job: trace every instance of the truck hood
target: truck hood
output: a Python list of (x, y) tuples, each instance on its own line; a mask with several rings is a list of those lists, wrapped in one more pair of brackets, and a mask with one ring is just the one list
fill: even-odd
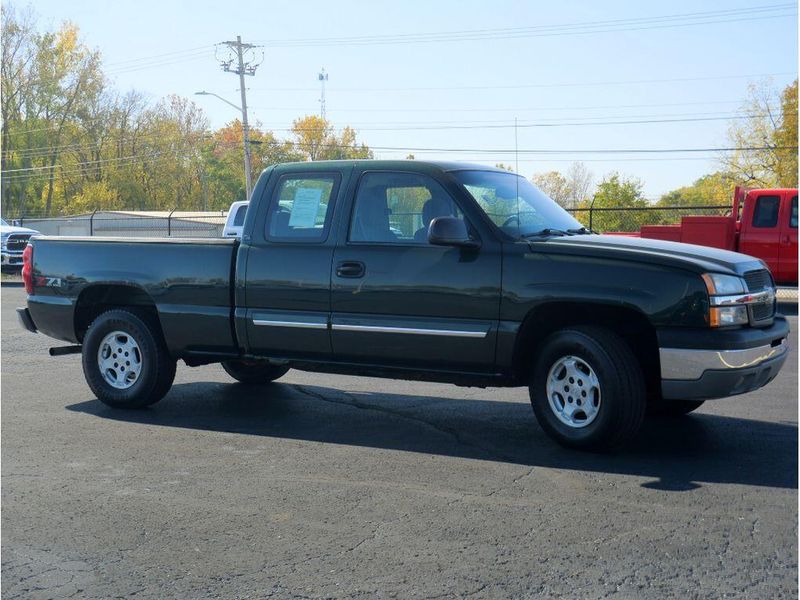
[(532, 249), (537, 251), (584, 255), (655, 264), (689, 270), (700, 273), (713, 272), (741, 275), (748, 271), (767, 268), (763, 262), (755, 257), (735, 252), (697, 245), (635, 237), (608, 235), (577, 235), (573, 236), (552, 237), (541, 240), (528, 240)]
[(17, 234), (39, 234), (39, 232), (35, 230), (23, 227), (13, 226), (0, 226), (0, 234), (3, 238), (12, 233)]

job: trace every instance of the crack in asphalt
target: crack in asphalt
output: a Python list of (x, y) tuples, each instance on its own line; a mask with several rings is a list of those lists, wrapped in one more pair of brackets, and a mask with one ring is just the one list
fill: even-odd
[(394, 410), (379, 406), (364, 403), (345, 391), (338, 391), (351, 401), (342, 401), (327, 397), (300, 384), (290, 384), (293, 388), (310, 397), (329, 403), (358, 409), (378, 412), (424, 425), (438, 432), (452, 437), (457, 443), (466, 447), (474, 448), (483, 452), (490, 458), (507, 462), (514, 462), (513, 457), (508, 456), (466, 438), (457, 429), (436, 424), (419, 417), (406, 413), (401, 410)]

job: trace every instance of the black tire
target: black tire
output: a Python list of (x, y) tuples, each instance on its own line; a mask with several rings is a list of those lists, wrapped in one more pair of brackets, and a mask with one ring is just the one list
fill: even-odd
[[(564, 446), (590, 450), (606, 450), (620, 445), (631, 439), (640, 428), (646, 410), (646, 392), (644, 378), (639, 364), (630, 347), (618, 336), (605, 328), (592, 326), (575, 326), (551, 334), (545, 341), (534, 365), (529, 391), (533, 409), (539, 423), (546, 433)], [(570, 425), (563, 422), (551, 407), (547, 392), (547, 381), (551, 369), (568, 357), (575, 357), (593, 372), (599, 384), (598, 400), (593, 403), (595, 414), (592, 420), (585, 418), (583, 425)], [(558, 397), (561, 392), (560, 384), (554, 399), (554, 405), (566, 404), (567, 398)], [(569, 391), (576, 396), (569, 399), (571, 409), (575, 408), (572, 403), (580, 404), (577, 392)], [(575, 414), (580, 415), (582, 410), (577, 409)]]
[[(126, 309), (113, 309), (103, 313), (94, 320), (87, 331), (83, 341), (82, 361), (85, 378), (92, 391), (101, 402), (115, 408), (138, 409), (151, 405), (159, 401), (171, 388), (176, 373), (176, 362), (169, 354), (163, 340), (159, 326), (146, 315)], [(104, 374), (100, 366), (99, 352), (106, 337), (117, 331), (129, 336), (138, 348), (140, 367), (139, 375), (129, 387), (122, 389), (113, 386)]]
[(267, 384), (283, 376), (289, 371), (289, 367), (273, 365), (261, 362), (250, 362), (239, 360), (229, 360), (221, 363), (224, 370), (233, 378), (242, 383), (256, 385)]
[(657, 401), (651, 401), (647, 409), (647, 415), (662, 416), (679, 417), (687, 415), (701, 407), (705, 401), (690, 401), (668, 400), (659, 400)]

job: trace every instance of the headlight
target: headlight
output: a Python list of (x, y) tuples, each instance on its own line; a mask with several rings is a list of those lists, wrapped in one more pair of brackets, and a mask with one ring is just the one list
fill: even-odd
[(746, 292), (746, 285), (742, 278), (736, 276), (717, 274), (703, 274), (702, 276), (708, 291), (709, 295), (723, 295), (738, 294)]
[(738, 306), (731, 306), (711, 307), (709, 315), (709, 323), (711, 327), (722, 327), (736, 325), (745, 325), (749, 323), (749, 319), (747, 306), (742, 305)]
[[(726, 304), (726, 300), (740, 301), (740, 298), (719, 298), (726, 296), (734, 296), (746, 293), (747, 289), (744, 280), (736, 276), (717, 274), (702, 274), (706, 286), (711, 304), (709, 311), (708, 322), (711, 327), (720, 327), (740, 325), (745, 325), (749, 323), (748, 307), (744, 304)], [(725, 304), (715, 306), (713, 304)]]

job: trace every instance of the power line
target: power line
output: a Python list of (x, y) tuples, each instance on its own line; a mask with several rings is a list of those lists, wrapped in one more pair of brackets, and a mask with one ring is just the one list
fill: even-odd
[[(766, 113), (759, 115), (746, 115), (682, 118), (644, 119), (632, 120), (555, 122), (521, 123), (516, 126), (522, 128), (543, 128), (566, 127), (597, 126), (620, 125), (685, 123), (719, 121), (727, 121), (739, 119), (749, 119), (765, 117)], [(429, 131), (486, 129), (508, 129), (516, 127), (513, 123), (500, 124), (480, 125), (449, 125), (389, 127), (358, 127), (358, 132), (367, 131)], [(287, 129), (273, 128), (269, 131), (281, 131), (285, 132), (298, 131), (314, 131), (314, 129)]]
[(115, 66), (143, 62), (148, 62), (166, 57), (195, 53), (202, 50), (205, 51), (213, 50), (214, 45), (209, 44), (207, 45), (201, 46), (153, 55), (128, 59), (106, 63), (107, 66)]
[(378, 45), (468, 41), (491, 39), (509, 39), (591, 34), (639, 30), (661, 29), (734, 22), (746, 20), (750, 21), (785, 17), (796, 15), (796, 6), (793, 2), (736, 9), (732, 9), (599, 21), (588, 21), (560, 24), (510, 28), (482, 29), (382, 35), (270, 40), (263, 41), (269, 47), (368, 45)]
[[(434, 148), (371, 146), (369, 150), (388, 151), (401, 151), (455, 153), (471, 152), (481, 154), (509, 154), (518, 152), (522, 154), (560, 155), (567, 154), (645, 154), (694, 153), (779, 150), (797, 150), (797, 146), (754, 146), (732, 147), (689, 148), (582, 149), (492, 149), (470, 148)], [(83, 167), (104, 163), (110, 163), (128, 160), (145, 160), (150, 156), (130, 155), (132, 156), (92, 161), (86, 161), (78, 164)], [(57, 165), (4, 170), (3, 174), (12, 175), (24, 172), (39, 172), (61, 168), (61, 163)], [(344, 144), (324, 143), (319, 146), (330, 149), (339, 148), (347, 149), (352, 147)], [(300, 142), (288, 141), (284, 144), (302, 148), (307, 145)], [(168, 150), (154, 155), (169, 153)], [(187, 155), (183, 158), (190, 158), (194, 155)]]
[[(514, 85), (499, 84), (495, 85), (490, 84), (474, 85), (448, 86), (400, 87), (385, 87), (381, 88), (365, 87), (335, 88), (328, 91), (337, 92), (393, 92), (416, 91), (482, 90), (517, 89), (606, 86), (631, 85), (662, 83), (673, 83), (735, 79), (750, 79), (783, 76), (797, 76), (797, 72), (780, 72), (742, 75), (714, 75), (698, 77), (688, 77), (653, 79), (631, 80), (591, 81), (549, 83), (518, 84)], [(255, 90), (275, 92), (282, 91), (313, 91), (315, 88), (305, 87), (292, 88), (251, 88)]]
[[(777, 150), (797, 150), (798, 146), (750, 146), (746, 147), (684, 148), (649, 149), (575, 149), (567, 150), (539, 149), (519, 150), (520, 153), (531, 154), (629, 154), (682, 153), (717, 152), (752, 151)], [(516, 149), (449, 148), (437, 148), (429, 147), (423, 148), (401, 147), (391, 147), (369, 146), (369, 150), (402, 151), (427, 152), (456, 153), (471, 152), (475, 153), (508, 154), (514, 153)], [(331, 147), (342, 147), (337, 144)]]
[(212, 54), (206, 51), (205, 52), (169, 59), (151, 62), (139, 65), (132, 65), (124, 67), (110, 68), (105, 71), (105, 75), (116, 75), (150, 69), (173, 65), (186, 62), (212, 58)]
[[(83, 150), (100, 150), (129, 142), (145, 142), (162, 136), (156, 133), (146, 133), (107, 138), (99, 143), (93, 142), (48, 146), (35, 146), (4, 151), (7, 155), (30, 159), (48, 156), (57, 150), (61, 153), (76, 152)], [(531, 122), (519, 121), (518, 128), (537, 128), (636, 124), (687, 123), (726, 120), (764, 118), (767, 114), (759, 114), (681, 118), (668, 118), (673, 115), (666, 114), (665, 118), (601, 121), (578, 121), (576, 117), (575, 122)], [(351, 126), (361, 131), (396, 131), (482, 129), (507, 129), (515, 126), (507, 120), (486, 123), (473, 123), (451, 122), (442, 124), (436, 123), (416, 123), (412, 122), (398, 123), (398, 127), (384, 126), (389, 124), (372, 123), (377, 127), (363, 127)], [(199, 141), (211, 139), (215, 133), (191, 134), (183, 137), (182, 141), (194, 140)], [(315, 131), (315, 128), (281, 128), (273, 127), (265, 130), (270, 133), (277, 132)], [(624, 117), (606, 117), (614, 119), (621, 119)]]

